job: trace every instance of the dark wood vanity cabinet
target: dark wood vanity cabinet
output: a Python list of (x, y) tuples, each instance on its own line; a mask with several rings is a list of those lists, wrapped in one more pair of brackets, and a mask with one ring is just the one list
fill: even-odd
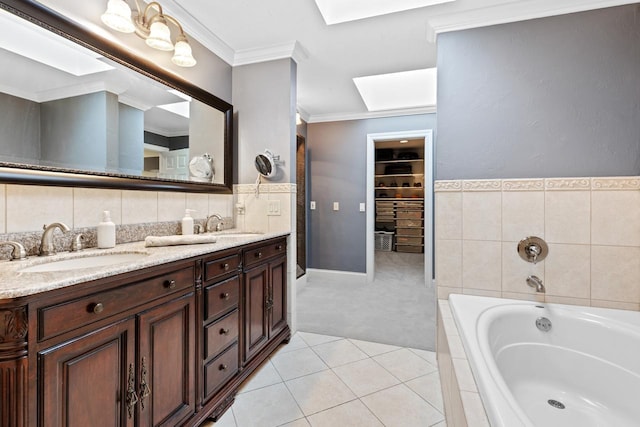
[(247, 249), (244, 255), (245, 264), (244, 277), (244, 313), (245, 317), (244, 326), (245, 330), (243, 352), (243, 362), (247, 362), (264, 348), (267, 343), (287, 326), (286, 319), (287, 312), (286, 295), (286, 272), (287, 268), (286, 255), (286, 239), (281, 239), (264, 244), (257, 245)]
[(0, 427), (93, 426), (197, 426), (208, 418), (216, 419), (232, 404), (239, 385), (290, 335), (286, 319), (286, 239), (282, 237), (206, 255), (122, 274), (12, 300), (0, 300), (0, 419)]

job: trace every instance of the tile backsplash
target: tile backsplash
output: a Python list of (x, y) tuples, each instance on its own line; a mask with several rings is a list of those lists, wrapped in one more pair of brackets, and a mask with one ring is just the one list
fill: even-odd
[[(595, 178), (568, 178), (436, 181), (434, 188), (435, 193), (436, 281), (439, 298), (446, 298), (449, 293), (461, 293), (640, 310), (640, 177), (599, 177)], [(539, 236), (549, 244), (549, 255), (545, 260), (534, 265), (524, 261), (517, 254), (517, 242), (528, 236)], [(546, 286), (545, 295), (537, 294), (525, 283), (526, 277), (533, 274), (541, 278)]]

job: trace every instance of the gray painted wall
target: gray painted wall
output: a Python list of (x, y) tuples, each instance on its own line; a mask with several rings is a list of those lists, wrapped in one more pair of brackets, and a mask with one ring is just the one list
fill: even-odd
[(235, 183), (254, 183), (258, 174), (254, 165), (254, 157), (268, 148), (282, 159), (284, 163), (278, 170), (278, 175), (270, 179), (270, 182), (295, 182), (296, 135), (295, 120), (296, 96), (296, 64), (291, 58), (233, 67), (233, 96), (235, 117), (236, 155), (237, 162)]
[(0, 155), (3, 160), (19, 162), (21, 160), (40, 159), (40, 105), (34, 102), (2, 93), (0, 93)]
[[(310, 268), (346, 271), (366, 272), (366, 214), (359, 211), (359, 203), (366, 202), (366, 152), (367, 134), (374, 133), (406, 131), (424, 129), (433, 129), (435, 139), (436, 117), (435, 113), (409, 116), (373, 119), (308, 124), (307, 130), (309, 194), (307, 199), (316, 201), (316, 210), (308, 212), (309, 241), (308, 264)], [(333, 202), (340, 202), (340, 211), (332, 211)], [(366, 208), (373, 209), (374, 205)]]
[[(106, 92), (99, 92), (91, 94), (47, 102), (41, 104), (41, 159), (43, 164), (71, 167), (82, 165), (82, 169), (104, 170), (107, 163), (107, 146), (108, 142), (107, 125), (112, 122), (107, 116), (107, 112), (111, 109), (107, 108), (108, 101), (113, 95)], [(68, 127), (68, 123), (76, 124)], [(117, 137), (117, 127), (115, 131)]]
[(640, 175), (640, 18), (638, 4), (443, 34), (438, 37), (438, 136), (436, 150), (436, 179)]
[(119, 170), (124, 173), (140, 174), (144, 168), (144, 112), (136, 108), (123, 104), (119, 104), (119, 113), (118, 117), (119, 133), (118, 139), (119, 143)]

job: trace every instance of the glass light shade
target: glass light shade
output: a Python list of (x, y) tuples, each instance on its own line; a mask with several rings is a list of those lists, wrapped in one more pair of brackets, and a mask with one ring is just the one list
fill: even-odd
[(184, 37), (180, 37), (176, 43), (174, 56), (172, 57), (171, 61), (175, 64), (182, 67), (191, 67), (195, 66), (197, 62), (193, 56), (191, 47)]
[(160, 50), (166, 51), (170, 51), (174, 49), (174, 47), (170, 37), (170, 30), (166, 23), (162, 21), (157, 21), (152, 23), (150, 27), (150, 31), (149, 35), (146, 40), (146, 44), (151, 47)]
[(104, 14), (101, 15), (102, 22), (109, 27), (117, 31), (125, 33), (132, 33), (135, 31), (135, 27), (131, 17), (131, 10), (128, 4), (123, 0), (108, 0), (107, 9)]

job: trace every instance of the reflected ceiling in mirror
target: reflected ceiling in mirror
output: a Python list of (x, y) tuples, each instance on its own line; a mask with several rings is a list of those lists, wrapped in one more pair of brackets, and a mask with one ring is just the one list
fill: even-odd
[[(166, 182), (197, 184), (193, 191), (205, 191), (201, 185), (220, 186), (230, 192), (231, 163), (231, 106), (201, 90), (191, 91), (192, 86), (169, 76), (138, 72), (137, 64), (123, 63), (111, 53), (87, 48), (40, 27), (0, 8), (0, 95), (0, 165), (42, 171), (66, 172), (127, 179), (119, 183), (124, 187), (151, 186), (158, 180), (162, 189), (190, 190), (181, 184), (171, 185)], [(188, 167), (191, 159), (195, 163), (205, 157), (212, 173), (202, 173), (202, 168)], [(68, 183), (60, 182), (55, 184), (71, 185), (74, 178), (66, 176)], [(119, 187), (117, 180), (110, 180), (109, 187)], [(206, 103), (212, 99), (216, 108)]]

